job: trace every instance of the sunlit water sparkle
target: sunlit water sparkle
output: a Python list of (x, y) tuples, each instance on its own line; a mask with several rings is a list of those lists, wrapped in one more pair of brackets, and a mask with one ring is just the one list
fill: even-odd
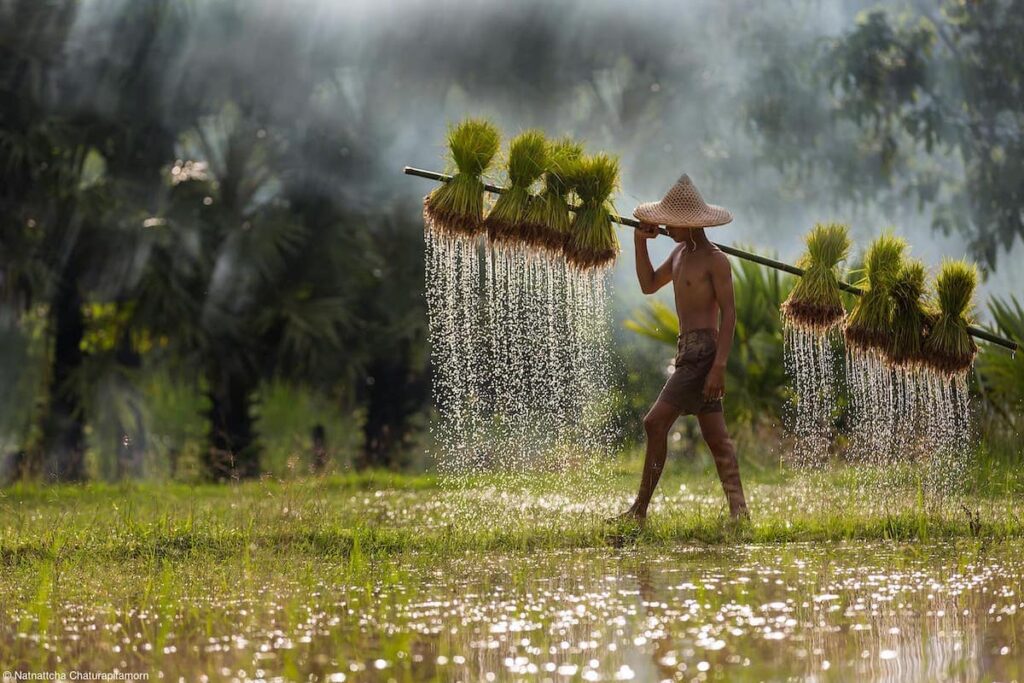
[(838, 409), (837, 402), (842, 383), (841, 366), (836, 348), (836, 332), (825, 333), (786, 323), (784, 330), (784, 356), (786, 370), (794, 385), (794, 397), (789, 407), (790, 432), (795, 436), (794, 448), (784, 458), (795, 467), (817, 467), (825, 464), (830, 454), (835, 434), (835, 422)]
[[(66, 588), (54, 597), (52, 617), (43, 626), (39, 609), (19, 601), (0, 608), (0, 656), (34, 670), (149, 671), (162, 680), (297, 680), (320, 681), (402, 680), (792, 680), (943, 681), (1014, 680), (1020, 672), (1024, 569), (1017, 545), (855, 543), (830, 545), (740, 546), (727, 548), (687, 547), (620, 551), (605, 549), (479, 554), (427, 563), (410, 558), (359, 573), (326, 561), (315, 572), (247, 571), (245, 581), (212, 582), (202, 569), (186, 563), (164, 572), (161, 590), (140, 596), (120, 586), (85, 585)], [(145, 585), (145, 566), (125, 567), (139, 585)], [(82, 597), (103, 589), (95, 602)]]
[(915, 477), (920, 490), (932, 504), (941, 504), (962, 491), (974, 449), (968, 388), (965, 375), (948, 376), (919, 365), (893, 366), (877, 351), (847, 350), (846, 370), (849, 405), (850, 442), (848, 456), (852, 461), (874, 466), (874, 473), (882, 475), (865, 483), (887, 490), (896, 485), (905, 485), (907, 477)]
[(550, 481), (560, 487), (595, 486), (616, 438), (609, 418), (614, 389), (609, 378), (610, 347), (609, 286), (607, 270), (582, 271), (566, 264), (565, 259), (511, 244), (483, 244), (481, 240), (457, 237), (432, 229), (428, 220), (426, 232), (426, 296), (434, 375), (434, 396), (439, 415), (432, 425), (433, 453), (439, 470), (449, 485), (464, 486), (477, 475), (499, 473), (509, 488), (521, 488), (536, 472), (561, 472), (567, 475)]

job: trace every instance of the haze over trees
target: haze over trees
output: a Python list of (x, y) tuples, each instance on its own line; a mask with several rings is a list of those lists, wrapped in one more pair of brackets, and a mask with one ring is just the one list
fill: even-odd
[[(747, 0), (696, 3), (686, 14), (652, 1), (624, 15), (618, 3), (545, 3), (460, 7), (453, 24), (435, 6), (411, 2), (399, 12), (337, 2), (239, 2), (0, 0), (0, 386), (0, 479), (21, 476), (66, 480), (138, 474), (144, 453), (161, 452), (173, 461), (198, 438), (195, 456), (205, 476), (217, 479), (254, 477), (267, 468), (264, 400), (272, 387), (291, 387), (347, 422), (326, 426), (327, 439), (357, 443), (356, 465), (381, 466), (402, 464), (429, 414), (429, 369), (423, 299), (421, 198), (428, 188), (397, 173), (404, 162), (438, 167), (445, 122), (469, 112), (492, 116), (509, 132), (535, 125), (623, 154), (625, 187), (619, 208), (673, 179), (684, 162), (703, 176), (706, 195), (727, 194), (749, 218), (738, 237), (771, 249), (798, 236), (822, 210), (852, 210), (913, 219), (962, 238), (973, 255), (996, 272), (1024, 235), (1020, 208), (1024, 183), (1021, 19), (1012, 2), (909, 4), (904, 11), (871, 11), (864, 2), (791, 3), (784, 12)], [(179, 396), (180, 414), (202, 422), (201, 434), (170, 438), (155, 416), (154, 397)], [(767, 383), (779, 336), (765, 321), (751, 321), (757, 359)], [(630, 359), (630, 363), (662, 366), (661, 355)], [(1013, 307), (998, 310), (1012, 328)]]

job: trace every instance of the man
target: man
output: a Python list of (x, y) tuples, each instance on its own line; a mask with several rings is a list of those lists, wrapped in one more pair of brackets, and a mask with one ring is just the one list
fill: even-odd
[[(732, 220), (732, 214), (722, 207), (706, 204), (688, 176), (684, 174), (661, 201), (642, 204), (633, 212), (642, 225), (635, 233), (636, 273), (643, 294), (652, 294), (672, 282), (679, 325), (678, 347), (673, 372), (644, 420), (647, 441), (643, 474), (635, 501), (629, 510), (618, 518), (645, 522), (649, 504), (665, 464), (668, 433), (679, 415), (697, 415), (703, 439), (710, 449), (727, 499), (732, 519), (748, 516), (734, 445), (728, 434), (723, 413), (722, 399), (725, 394), (725, 369), (732, 342), (736, 319), (730, 264), (725, 254), (707, 239), (704, 228), (726, 224)], [(665, 225), (669, 235), (678, 245), (664, 263), (654, 270), (648, 253), (647, 240), (658, 236), (658, 224)]]

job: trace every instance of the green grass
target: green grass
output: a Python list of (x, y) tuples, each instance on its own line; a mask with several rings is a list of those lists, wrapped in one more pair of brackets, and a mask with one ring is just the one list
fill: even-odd
[[(917, 571), (923, 561), (938, 563), (929, 575), (941, 581), (948, 564), (998, 567), (1000, 562), (1015, 562), (1024, 527), (1015, 510), (1024, 490), (1024, 479), (1001, 452), (983, 452), (975, 469), (973, 497), (934, 508), (909, 477), (903, 488), (863, 489), (864, 472), (841, 467), (814, 474), (793, 474), (769, 463), (747, 462), (742, 469), (754, 519), (736, 526), (724, 518), (724, 499), (709, 459), (673, 456), (646, 529), (605, 527), (600, 516), (625, 508), (639, 475), (638, 457), (618, 459), (584, 490), (576, 473), (536, 475), (514, 481), (497, 496), (484, 476), (474, 488), (448, 488), (432, 476), (381, 472), (349, 473), (320, 479), (268, 480), (225, 486), (145, 483), (48, 486), (21, 484), (0, 492), (0, 669), (149, 671), (170, 680), (226, 677), (242, 669), (288, 680), (325, 680), (325, 672), (384, 661), (394, 680), (478, 680), (496, 664), (465, 657), (467, 670), (433, 669), (437, 659), (472, 654), (488, 632), (525, 612), (522, 596), (538, 595), (545, 612), (528, 612), (543, 627), (527, 634), (542, 653), (591, 636), (595, 622), (580, 618), (579, 632), (567, 636), (560, 616), (583, 607), (603, 619), (622, 614), (628, 628), (619, 647), (636, 647), (631, 635), (649, 627), (644, 615), (632, 611), (637, 587), (646, 605), (681, 599), (675, 588), (683, 577), (694, 585), (684, 593), (703, 605), (710, 625), (725, 605), (769, 603), (782, 591), (799, 599), (836, 591), (834, 569)], [(756, 663), (734, 680), (760, 680), (781, 669), (774, 650), (754, 634), (729, 645)], [(605, 649), (558, 655), (600, 659), (602, 671), (618, 670), (617, 652)], [(837, 628), (831, 642), (834, 661), (844, 661), (848, 632)], [(559, 515), (556, 496), (589, 505)], [(984, 614), (989, 604), (978, 597), (987, 584), (972, 594), (971, 613)], [(763, 579), (755, 582), (711, 581), (725, 572)], [(919, 612), (933, 605), (915, 590)]]
[[(42, 566), (133, 560), (209, 562), (244, 558), (248, 552), (297, 559), (381, 558), (411, 553), (442, 557), (472, 552), (605, 547), (622, 539), (601, 522), (601, 515), (628, 504), (640, 463), (634, 458), (611, 469), (605, 490), (595, 492), (605, 510), (559, 515), (540, 504), (546, 494), (560, 495), (554, 475), (509, 501), (509, 510), (496, 509), (493, 499), (473, 491), (443, 488), (433, 476), (372, 472), (293, 481), (266, 480), (225, 486), (141, 483), (51, 487), (21, 484), (0, 492), (0, 564)], [(1024, 490), (1024, 480), (1012, 469), (998, 474), (990, 462), (983, 475), (985, 491), (937, 508), (923, 500), (912, 482), (898, 496), (859, 490), (864, 474), (842, 467), (815, 474), (783, 472), (774, 467), (743, 469), (754, 519), (737, 527), (726, 520), (718, 482), (709, 463), (665, 475), (646, 530), (628, 536), (628, 542), (643, 545), (770, 543), (856, 539), (937, 539), (963, 537), (1017, 538), (1024, 535), (1024, 526), (1013, 508)], [(961, 506), (963, 501), (981, 522), (979, 527)]]

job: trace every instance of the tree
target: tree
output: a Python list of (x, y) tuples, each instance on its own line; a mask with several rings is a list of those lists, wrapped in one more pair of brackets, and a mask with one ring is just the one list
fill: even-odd
[(41, 416), (38, 443), (30, 444), (18, 468), (60, 480), (81, 480), (84, 476), (84, 416), (80, 390), (73, 380), (84, 359), (80, 346), (84, 333), (82, 279), (90, 268), (89, 258), (95, 242), (88, 239), (98, 224), (98, 210), (104, 190), (96, 180), (98, 161), (87, 125), (50, 116), (47, 110), (47, 92), (53, 83), (51, 68), (74, 16), (72, 7), (20, 2), (6, 6), (3, 11), (23, 27), (46, 26), (45, 40), (33, 41), (30, 33), (6, 32), (2, 39), (3, 61), (8, 67), (0, 95), (0, 217), (3, 233), (0, 275), (3, 279), (4, 304), (23, 314), (33, 305), (44, 304), (47, 310), (47, 340), (51, 347), (45, 404)]
[(948, 2), (934, 13), (923, 3), (912, 13), (895, 15), (883, 9), (862, 14), (852, 29), (835, 39), (786, 46), (767, 60), (746, 101), (750, 128), (759, 138), (765, 159), (806, 180), (812, 176), (830, 192), (851, 202), (877, 201), (884, 205), (908, 198), (932, 210), (932, 227), (945, 233), (958, 232), (966, 238), (971, 252), (988, 267), (995, 267), (1000, 250), (1011, 248), (1024, 234), (1024, 218), (1019, 209), (1024, 198), (1024, 84), (1022, 77), (1024, 16), (1012, 0), (984, 2)]
[(280, 142), (271, 130), (230, 104), (218, 114), (204, 118), (180, 140), (183, 159), (170, 170), (172, 188), (164, 214), (153, 221), (155, 230), (147, 275), (138, 285), (137, 324), (172, 338), (172, 351), (179, 360), (200, 373), (209, 403), (209, 444), (204, 456), (208, 473), (216, 479), (253, 477), (259, 473), (259, 450), (251, 405), (260, 382), (280, 371), (296, 379), (312, 374), (328, 352), (341, 353), (340, 338), (349, 316), (346, 299), (338, 293), (336, 251), (330, 247), (328, 236), (301, 222), (287, 201), (273, 164)]
[[(0, 265), (5, 303), (23, 313), (39, 303), (47, 308), (50, 351), (46, 394), (39, 417), (39, 439), (24, 449), (29, 459), (21, 464), (27, 473), (43, 473), (56, 480), (84, 479), (85, 429), (90, 357), (85, 309), (90, 298), (118, 302), (124, 287), (136, 276), (137, 233), (161, 189), (154, 182), (176, 136), (160, 110), (153, 77), (161, 68), (184, 22), (177, 3), (159, 1), (128, 6), (121, 17), (121, 32), (97, 61), (89, 80), (69, 77), (63, 66), (71, 28), (79, 17), (75, 2), (36, 3), (17, 0), (4, 4), (0, 45), (7, 65), (0, 108), (0, 171), (3, 187), (0, 214), (5, 246)], [(121, 364), (138, 364), (126, 334), (116, 356)], [(100, 101), (94, 93), (117, 93)]]

